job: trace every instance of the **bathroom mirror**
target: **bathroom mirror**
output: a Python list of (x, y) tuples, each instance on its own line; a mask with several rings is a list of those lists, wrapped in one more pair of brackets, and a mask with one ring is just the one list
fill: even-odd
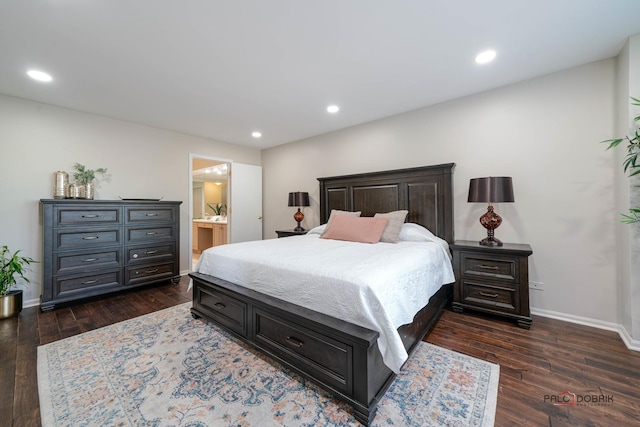
[(193, 219), (200, 219), (219, 214), (213, 210), (217, 207), (222, 207), (225, 215), (228, 207), (228, 174), (229, 166), (227, 163), (223, 163), (202, 159), (193, 159), (192, 183), (193, 193)]

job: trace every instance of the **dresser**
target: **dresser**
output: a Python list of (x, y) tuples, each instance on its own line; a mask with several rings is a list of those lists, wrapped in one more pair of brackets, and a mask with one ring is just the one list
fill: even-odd
[(179, 268), (179, 208), (181, 201), (137, 201), (40, 199), (43, 236), (43, 289), (40, 308), (44, 311), (54, 309), (57, 303), (65, 303), (118, 291), (128, 288), (170, 280), (176, 284), (180, 279)]
[(530, 311), (529, 298), (528, 258), (532, 253), (531, 247), (527, 244), (512, 244), (506, 243), (502, 246), (490, 247), (481, 245), (476, 241), (455, 241), (450, 247), (453, 257), (453, 266), (456, 278), (452, 307), (454, 311), (461, 312), (465, 309), (475, 310), (515, 319), (520, 327), (530, 328), (532, 321)]

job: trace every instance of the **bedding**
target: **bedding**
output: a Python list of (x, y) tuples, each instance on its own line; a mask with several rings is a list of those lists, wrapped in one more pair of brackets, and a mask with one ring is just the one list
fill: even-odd
[(381, 237), (380, 241), (384, 242), (393, 243), (397, 243), (399, 239), (399, 234), (407, 216), (409, 210), (401, 210), (385, 213), (376, 213), (373, 218), (387, 218), (388, 222)]
[(341, 240), (364, 243), (377, 243), (380, 241), (388, 221), (386, 218), (358, 217), (353, 217), (345, 215), (338, 215), (331, 223), (321, 235), (320, 238), (328, 239)]
[(447, 243), (416, 224), (404, 224), (400, 232), (398, 244), (382, 242), (371, 244), (320, 238), (327, 225), (316, 227), (303, 236), (238, 243), (212, 247), (203, 252), (194, 271), (217, 277), (239, 285), (334, 317), (379, 332), (378, 345), (384, 363), (397, 374), (408, 356), (396, 328), (412, 322), (415, 314), (427, 304), (431, 296), (443, 285), (455, 281)]

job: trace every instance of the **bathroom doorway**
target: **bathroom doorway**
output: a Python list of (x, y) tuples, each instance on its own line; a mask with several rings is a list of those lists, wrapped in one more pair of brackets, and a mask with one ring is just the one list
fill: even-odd
[(202, 156), (190, 155), (190, 216), (191, 220), (190, 235), (190, 267), (193, 271), (201, 253), (209, 247), (226, 244), (229, 239), (228, 212), (230, 208), (229, 197), (229, 175), (231, 160)]
[(223, 244), (262, 239), (262, 167), (235, 163), (231, 160), (189, 153), (189, 210), (191, 225), (189, 229), (190, 264), (191, 270), (195, 266), (201, 252), (209, 247)]

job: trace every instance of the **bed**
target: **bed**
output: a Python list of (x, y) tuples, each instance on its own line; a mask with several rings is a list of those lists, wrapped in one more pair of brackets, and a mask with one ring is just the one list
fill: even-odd
[[(371, 320), (356, 317), (347, 321), (341, 312), (314, 311), (314, 302), (322, 298), (322, 294), (293, 295), (296, 288), (280, 288), (280, 294), (244, 283), (246, 271), (261, 274), (261, 253), (290, 254), (293, 246), (305, 247), (308, 253), (283, 257), (274, 275), (261, 277), (259, 282), (273, 282), (282, 287), (286, 282), (299, 283), (298, 289), (317, 289), (316, 276), (311, 274), (312, 267), (301, 267), (309, 271), (307, 276), (291, 267), (302, 262), (304, 257), (313, 259), (311, 266), (322, 266), (328, 260), (318, 252), (350, 254), (349, 243), (320, 239), (321, 230), (314, 229), (307, 235), (259, 242), (254, 256), (241, 244), (213, 248), (210, 258), (201, 259), (196, 272), (190, 273), (193, 283), (193, 300), (192, 315), (210, 320), (261, 351), (323, 387), (353, 407), (355, 418), (367, 426), (375, 415), (378, 402), (415, 346), (434, 325), (442, 309), (451, 300), (451, 283), (440, 284), (417, 307), (415, 316), (407, 318), (407, 312), (390, 315), (389, 322), (376, 313)], [(418, 223), (446, 242), (453, 242), (453, 209), (452, 180), (453, 164), (440, 165), (326, 178), (319, 178), (321, 223), (326, 223), (332, 210), (361, 211), (362, 216), (373, 217), (375, 213), (408, 210), (406, 229)], [(447, 249), (401, 242), (393, 247), (399, 259), (411, 259), (411, 254), (424, 250), (443, 251)], [(387, 255), (374, 253), (390, 243), (382, 243), (374, 245), (364, 245), (373, 258)], [(337, 275), (335, 283), (325, 279), (324, 288), (335, 290), (342, 287)], [(415, 278), (427, 288), (426, 277), (410, 271), (408, 275)], [(215, 259), (218, 270), (206, 268), (207, 259)], [(376, 281), (357, 273), (353, 280)], [(376, 286), (383, 291), (385, 278), (381, 277)], [(255, 264), (235, 264), (238, 257)], [(366, 311), (354, 304), (356, 314)], [(337, 299), (350, 301), (348, 295)], [(334, 245), (326, 252), (327, 244)], [(389, 323), (396, 329), (389, 330)]]

